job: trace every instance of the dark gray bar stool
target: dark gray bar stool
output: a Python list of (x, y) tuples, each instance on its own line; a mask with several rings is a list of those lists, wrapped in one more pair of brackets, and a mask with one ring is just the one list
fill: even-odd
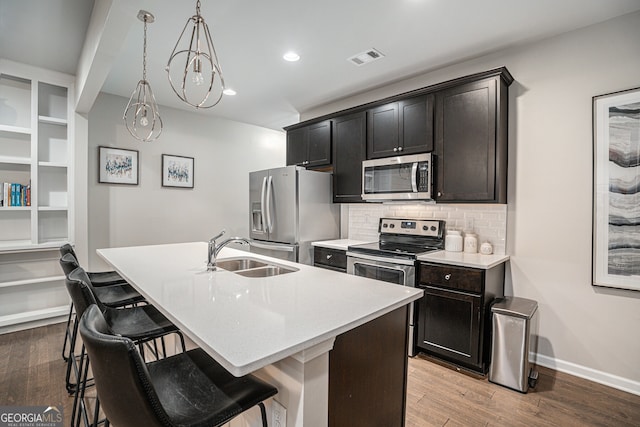
[(132, 341), (124, 337), (116, 336), (97, 306), (90, 306), (80, 321), (80, 334), (89, 356), (99, 399), (107, 419), (105, 426), (111, 421), (118, 427), (178, 427), (221, 426), (245, 411), (257, 405), (260, 407), (263, 426), (267, 427), (266, 412), (263, 401), (277, 394), (277, 389), (252, 375), (234, 377), (201, 349), (193, 350), (146, 364)]

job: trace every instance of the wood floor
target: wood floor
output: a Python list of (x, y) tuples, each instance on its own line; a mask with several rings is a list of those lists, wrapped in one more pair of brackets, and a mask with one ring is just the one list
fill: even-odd
[[(484, 379), (477, 379), (431, 362), (419, 356), (409, 360), (409, 370), (406, 427), (442, 426), (640, 426), (640, 397), (565, 374), (539, 367), (540, 377), (536, 388), (524, 394), (491, 383)], [(9, 334), (0, 335), (0, 406), (27, 405), (43, 405), (60, 406), (64, 408), (65, 426), (69, 425), (72, 403), (64, 388), (65, 365), (61, 358), (61, 347), (64, 328), (63, 323)]]

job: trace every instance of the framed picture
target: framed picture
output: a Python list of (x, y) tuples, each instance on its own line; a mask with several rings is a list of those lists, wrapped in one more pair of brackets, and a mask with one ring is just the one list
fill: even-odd
[(138, 185), (138, 151), (101, 146), (99, 146), (99, 183), (123, 184), (130, 185)]
[(162, 187), (194, 188), (194, 158), (174, 155), (162, 154)]
[(640, 290), (640, 88), (593, 97), (593, 141), (594, 149), (593, 208), (593, 285), (636, 290)]

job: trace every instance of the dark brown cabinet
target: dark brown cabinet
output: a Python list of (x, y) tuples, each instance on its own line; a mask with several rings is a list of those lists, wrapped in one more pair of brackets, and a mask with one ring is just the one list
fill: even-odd
[(451, 87), (436, 94), (436, 130), (435, 153), (437, 155), (436, 202), (481, 202), (506, 203), (507, 155), (507, 83), (498, 76)]
[(331, 164), (331, 145), (332, 131), (331, 120), (325, 120), (325, 121), (294, 129), (287, 132), (287, 165), (296, 165), (308, 167), (314, 167), (325, 166)]
[(372, 159), (400, 155), (428, 152), (433, 150), (433, 126), (434, 98), (432, 94), (405, 99), (373, 108), (367, 111), (367, 158)]
[(418, 302), (416, 309), (416, 320), (417, 326), (416, 347), (427, 354), (476, 372), (485, 373), (490, 361), (490, 305), (494, 298), (504, 296), (504, 263), (487, 270), (422, 262), (419, 268), (418, 287), (424, 290), (424, 295)]
[(362, 190), (362, 161), (366, 156), (366, 115), (364, 111), (353, 114), (336, 117), (333, 122), (333, 203), (345, 203), (362, 202), (361, 194)]
[(315, 266), (332, 270), (346, 273), (347, 263), (346, 251), (342, 250), (315, 246), (314, 249), (314, 254), (313, 261)]

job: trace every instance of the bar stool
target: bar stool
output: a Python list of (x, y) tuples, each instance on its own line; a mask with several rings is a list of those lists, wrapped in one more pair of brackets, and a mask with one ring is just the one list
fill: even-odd
[[(161, 355), (154, 341), (160, 337), (162, 344), (162, 355), (166, 355), (164, 336), (172, 333), (177, 334), (180, 339), (182, 351), (186, 351), (184, 337), (177, 327), (173, 324), (152, 305), (144, 305), (117, 309), (106, 306), (96, 296), (95, 291), (86, 273), (82, 268), (78, 267), (70, 273), (65, 281), (67, 289), (76, 309), (76, 314), (79, 319), (90, 305), (95, 304), (104, 316), (108, 324), (114, 333), (129, 338), (137, 343), (144, 355), (144, 343), (154, 342), (155, 354), (156, 359)], [(86, 424), (89, 424), (84, 404), (84, 395), (87, 383), (86, 370), (82, 370), (87, 363), (83, 346), (78, 362), (74, 352), (77, 335), (72, 335), (71, 352), (67, 366), (66, 379), (67, 385), (71, 383), (71, 371), (75, 374), (76, 383), (73, 409), (72, 414), (72, 421), (84, 414)], [(97, 420), (98, 405), (97, 403), (94, 418), (94, 425)]]
[[(113, 307), (120, 307), (128, 305), (134, 305), (140, 302), (144, 302), (144, 298), (134, 289), (116, 272), (107, 272), (87, 273), (87, 274), (98, 294), (98, 298), (106, 305)], [(66, 276), (79, 265), (72, 248), (69, 244), (65, 244), (60, 250), (61, 254), (60, 263), (62, 269)], [(67, 347), (67, 343), (71, 341), (72, 336), (77, 333), (77, 324), (75, 321), (72, 329), (71, 325), (73, 314), (73, 302), (71, 302), (64, 338), (62, 353), (63, 360), (68, 361)]]
[(125, 337), (116, 336), (97, 306), (90, 306), (80, 320), (80, 334), (88, 353), (100, 402), (107, 419), (105, 426), (111, 421), (118, 427), (172, 427), (221, 426), (245, 411), (257, 405), (260, 409), (263, 426), (267, 427), (265, 400), (277, 394), (276, 388), (252, 375), (234, 377), (200, 348), (146, 364), (132, 341)]

